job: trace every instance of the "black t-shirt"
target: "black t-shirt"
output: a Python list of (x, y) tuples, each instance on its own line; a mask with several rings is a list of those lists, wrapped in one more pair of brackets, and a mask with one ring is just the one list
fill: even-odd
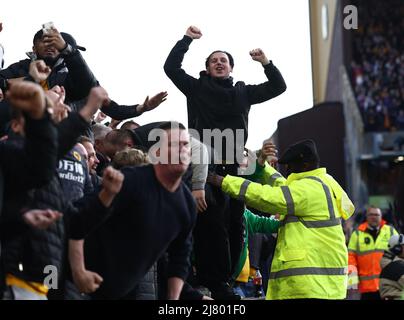
[(113, 202), (114, 211), (109, 219), (85, 240), (85, 256), (87, 269), (99, 273), (104, 280), (101, 286), (94, 294), (94, 298), (111, 299), (119, 299), (131, 291), (159, 257), (166, 251), (169, 253), (168, 277), (186, 278), (190, 265), (189, 261), (192, 243), (191, 236), (196, 217), (196, 207), (191, 193), (183, 182), (175, 192), (168, 192), (157, 180), (153, 167), (149, 165), (144, 167), (123, 168), (125, 179), (121, 191)]

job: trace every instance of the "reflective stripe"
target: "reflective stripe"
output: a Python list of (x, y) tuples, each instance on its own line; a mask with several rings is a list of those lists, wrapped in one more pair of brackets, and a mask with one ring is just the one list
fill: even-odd
[(308, 275), (334, 275), (338, 276), (345, 275), (347, 274), (346, 269), (347, 268), (328, 268), (308, 267), (304, 267), (300, 268), (295, 268), (287, 269), (275, 272), (271, 272), (269, 276), (270, 279), (274, 279), (291, 276)]
[(360, 231), (356, 230), (355, 231), (357, 237), (357, 241), (356, 245), (357, 249), (357, 252), (359, 252), (359, 232)]
[(369, 280), (378, 279), (379, 277), (379, 275), (373, 275), (369, 276), (359, 276), (360, 281), (364, 281)]
[(341, 219), (339, 218), (331, 220), (311, 221), (307, 221), (300, 218), (296, 216), (287, 216), (289, 215), (285, 216), (285, 219), (280, 222), (280, 225), (283, 226), (288, 223), (299, 222), (301, 222), (305, 227), (310, 228), (319, 228), (336, 226), (341, 224)]
[(380, 253), (384, 253), (385, 250), (379, 249), (373, 249), (375, 250), (359, 251), (358, 250), (357, 255), (360, 256), (369, 254), (378, 252)]
[(393, 236), (394, 232), (393, 226), (390, 225), (390, 237)]
[(286, 201), (287, 209), (287, 215), (291, 215), (293, 216), (295, 215), (295, 211), (293, 199), (289, 188), (288, 186), (281, 186), (281, 189), (283, 193), (284, 197)]
[(314, 180), (322, 184), (325, 194), (326, 194), (327, 204), (330, 216), (330, 220), (335, 219), (335, 214), (332, 199), (330, 189), (326, 184), (324, 184), (322, 180), (317, 177), (311, 176), (306, 177), (306, 178)]
[(357, 252), (357, 251), (352, 249), (348, 249), (348, 252), (351, 252), (356, 254)]
[(273, 185), (273, 184), (276, 180), (277, 179), (282, 177), (283, 176), (279, 173), (277, 172), (273, 174), (269, 177), (268, 183), (269, 185)]
[(244, 180), (244, 181), (241, 186), (240, 188), (240, 192), (238, 198), (239, 200), (243, 202), (245, 201), (245, 196), (247, 191), (248, 185), (252, 182), (248, 180)]

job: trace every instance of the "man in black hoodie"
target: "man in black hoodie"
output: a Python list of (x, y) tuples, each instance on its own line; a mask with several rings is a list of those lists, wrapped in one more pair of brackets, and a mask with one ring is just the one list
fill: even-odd
[(81, 54), (79, 50), (85, 50), (85, 48), (77, 45), (75, 39), (69, 34), (61, 32), (54, 29), (49, 33), (45, 35), (41, 29), (36, 33), (33, 39), (33, 50), (28, 59), (22, 60), (9, 66), (9, 67), (0, 71), (0, 87), (4, 88), (8, 79), (23, 78), (34, 80), (29, 75), (29, 68), (31, 61), (42, 59), (52, 70), (48, 78), (40, 83), (45, 90), (51, 88), (56, 85), (64, 86), (66, 90), (66, 99), (68, 102), (80, 100), (87, 96), (91, 88), (97, 85), (97, 81)]
[[(185, 36), (172, 48), (163, 68), (167, 75), (177, 87), (187, 97), (188, 122), (189, 129), (194, 129), (202, 142), (213, 147), (214, 151), (219, 154), (218, 160), (221, 165), (216, 168), (216, 173), (238, 175), (238, 164), (234, 159), (243, 159), (242, 155), (248, 135), (248, 116), (251, 105), (261, 103), (279, 95), (286, 90), (286, 85), (280, 72), (266, 56), (260, 48), (250, 51), (252, 59), (261, 63), (268, 81), (257, 85), (247, 85), (243, 82), (234, 83), (230, 75), (234, 66), (233, 57), (228, 52), (220, 50), (212, 52), (206, 60), (206, 71), (201, 71), (199, 80), (187, 74), (181, 67), (184, 56), (193, 40), (201, 38), (202, 34), (198, 27), (192, 26), (187, 29)], [(232, 271), (238, 260), (243, 242), (243, 218), (244, 207), (241, 202), (227, 198), (219, 189), (213, 191), (215, 199), (208, 205), (208, 209), (203, 215), (199, 215), (194, 233), (197, 270), (199, 280), (212, 291), (212, 296), (217, 299), (236, 299), (229, 287)], [(220, 129), (218, 144), (211, 134), (214, 129)], [(233, 135), (230, 140), (224, 138), (225, 130)], [(236, 132), (242, 133), (242, 141), (236, 138)]]

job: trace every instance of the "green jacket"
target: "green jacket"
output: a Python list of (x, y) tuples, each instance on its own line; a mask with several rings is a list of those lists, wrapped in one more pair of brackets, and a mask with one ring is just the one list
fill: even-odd
[(237, 278), (241, 271), (245, 263), (247, 257), (248, 251), (248, 240), (249, 234), (262, 233), (267, 233), (269, 234), (273, 233), (277, 233), (280, 224), (279, 220), (278, 220), (273, 217), (265, 217), (259, 216), (253, 213), (249, 210), (245, 208), (244, 215), (245, 224), (244, 243), (243, 250), (240, 257), (237, 267), (233, 276), (235, 278)]

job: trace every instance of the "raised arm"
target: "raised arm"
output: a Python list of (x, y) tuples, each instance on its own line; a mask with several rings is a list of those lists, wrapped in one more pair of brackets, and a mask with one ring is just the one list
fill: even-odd
[(137, 117), (146, 112), (152, 111), (156, 108), (167, 99), (168, 92), (164, 91), (158, 93), (152, 97), (147, 96), (143, 104), (129, 105), (120, 105), (116, 102), (112, 100), (106, 103), (102, 106), (101, 111), (110, 117), (116, 120), (125, 120), (130, 118)]
[(24, 149), (19, 149), (6, 142), (0, 143), (0, 161), (5, 176), (10, 178), (7, 182), (7, 188), (15, 187), (20, 191), (40, 186), (48, 182), (52, 177), (56, 168), (56, 158), (57, 148), (56, 129), (51, 121), (47, 111), (47, 104), (44, 92), (40, 86), (31, 82), (22, 81), (13, 84), (7, 94), (7, 98), (12, 106), (19, 109), (24, 112), (26, 121), (26, 137)]
[(253, 60), (261, 63), (264, 68), (264, 71), (268, 81), (258, 85), (247, 85), (248, 95), (249, 100), (250, 104), (255, 104), (264, 102), (277, 96), (284, 92), (286, 89), (286, 84), (280, 72), (266, 56), (263, 50), (258, 48), (250, 51), (250, 55)]
[(170, 52), (168, 56), (164, 65), (164, 70), (166, 74), (172, 81), (177, 88), (183, 93), (187, 96), (192, 93), (193, 89), (198, 81), (195, 78), (187, 74), (182, 68), (182, 64), (185, 54), (188, 50), (191, 43), (194, 39), (199, 39), (202, 35), (201, 31), (195, 26), (191, 26), (187, 29), (183, 38), (177, 42)]
[(69, 101), (76, 101), (85, 98), (89, 93), (92, 87), (98, 86), (98, 82), (81, 54), (80, 53), (77, 48), (67, 43), (57, 29), (52, 28), (52, 31), (45, 35), (44, 36), (44, 43), (47, 45), (54, 45), (61, 53), (69, 71), (66, 79), (64, 85), (66, 89), (67, 97), (65, 98)]

